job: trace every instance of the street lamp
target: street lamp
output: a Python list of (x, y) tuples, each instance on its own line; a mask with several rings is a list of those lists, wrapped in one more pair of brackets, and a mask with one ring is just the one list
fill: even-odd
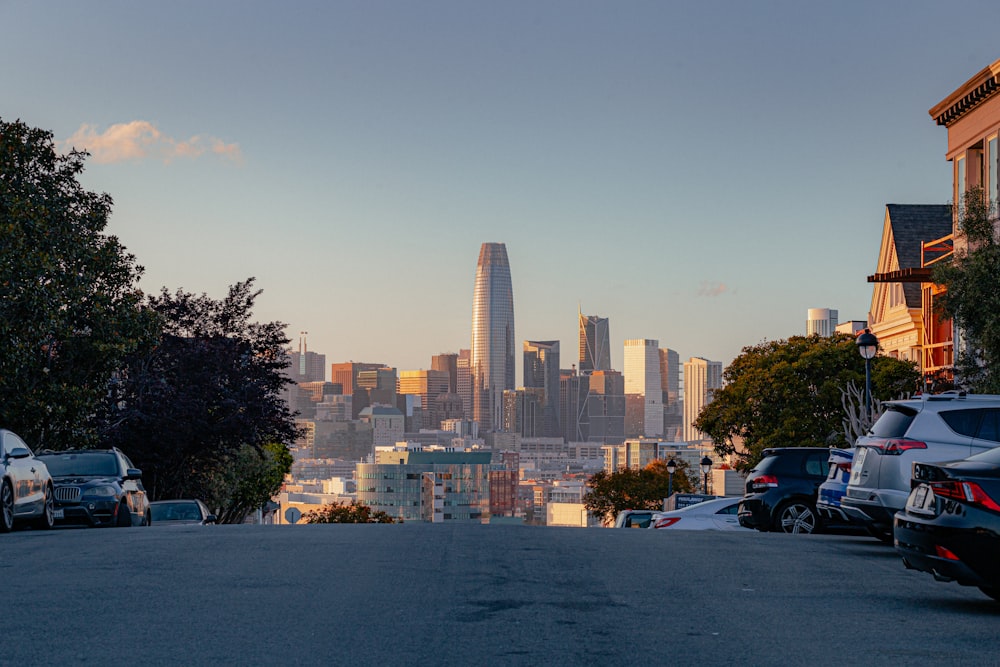
[(700, 467), (702, 472), (704, 476), (704, 484), (703, 489), (705, 495), (708, 495), (708, 476), (712, 466), (712, 460), (706, 455), (700, 462)]
[(668, 474), (668, 498), (672, 496), (672, 479), (673, 475), (676, 471), (676, 465), (675, 461), (671, 458), (667, 463), (666, 467)]
[(865, 360), (866, 404), (866, 415), (869, 427), (871, 422), (872, 412), (871, 379), (871, 361), (877, 353), (878, 345), (878, 338), (868, 329), (866, 329), (856, 337), (856, 344), (860, 354)]

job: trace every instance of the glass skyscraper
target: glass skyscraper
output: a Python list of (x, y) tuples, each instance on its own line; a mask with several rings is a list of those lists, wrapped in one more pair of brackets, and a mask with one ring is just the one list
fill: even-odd
[(543, 399), (544, 437), (557, 437), (561, 435), (559, 415), (560, 407), (560, 357), (558, 341), (523, 341), (523, 384), (525, 388), (540, 388), (544, 390)]
[(478, 422), (481, 433), (499, 429), (502, 425), (503, 390), (515, 388), (515, 349), (514, 312), (510, 268), (505, 243), (483, 243), (478, 260), (474, 290), (470, 370), (472, 378), (473, 419)]
[(586, 316), (579, 312), (579, 370), (581, 374), (587, 374), (599, 370), (611, 370), (609, 335), (609, 326), (608, 319), (597, 316)]

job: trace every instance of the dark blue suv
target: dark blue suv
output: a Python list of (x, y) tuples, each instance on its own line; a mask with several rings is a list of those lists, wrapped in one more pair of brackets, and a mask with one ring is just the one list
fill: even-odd
[(761, 460), (747, 475), (746, 492), (738, 507), (738, 519), (741, 526), (766, 531), (778, 531), (790, 533), (812, 533), (822, 529), (822, 524), (816, 509), (817, 490), (828, 476), (830, 448), (792, 447), (765, 449)]
[(141, 481), (141, 473), (119, 449), (74, 450), (39, 454), (37, 458), (44, 462), (52, 477), (55, 495), (55, 523), (73, 523), (94, 526), (109, 526), (128, 527), (134, 525), (150, 525), (149, 503)]

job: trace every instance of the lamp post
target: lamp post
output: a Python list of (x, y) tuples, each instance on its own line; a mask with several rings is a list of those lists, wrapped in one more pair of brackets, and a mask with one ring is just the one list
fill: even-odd
[(878, 347), (878, 338), (868, 329), (866, 329), (856, 337), (856, 344), (860, 354), (865, 360), (866, 405), (867, 426), (871, 426), (872, 408), (871, 385), (871, 360), (876, 355)]
[(707, 455), (701, 459), (700, 463), (700, 467), (702, 472), (704, 476), (704, 483), (703, 490), (705, 495), (708, 495), (708, 476), (712, 466), (712, 461)]
[(672, 496), (672, 477), (676, 470), (676, 465), (675, 461), (671, 458), (667, 463), (666, 467), (668, 474), (668, 498)]

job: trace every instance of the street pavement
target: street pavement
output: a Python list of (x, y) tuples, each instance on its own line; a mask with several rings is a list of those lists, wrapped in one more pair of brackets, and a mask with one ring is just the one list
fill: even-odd
[(552, 528), (511, 525), (409, 525), (200, 526), (97, 529), (26, 530), (0, 536), (3, 603), (0, 665), (630, 665), (853, 665), (996, 664), (995, 639), (1000, 607), (977, 590), (934, 581), (929, 575), (905, 570), (892, 549), (873, 539), (857, 536)]

